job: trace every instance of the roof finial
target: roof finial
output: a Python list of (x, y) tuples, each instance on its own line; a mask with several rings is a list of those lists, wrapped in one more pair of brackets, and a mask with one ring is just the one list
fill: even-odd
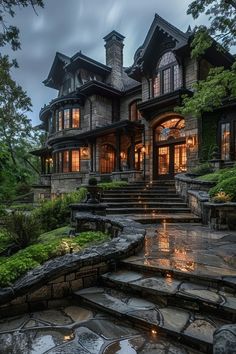
[(192, 33), (192, 30), (190, 25), (189, 25), (187, 30), (186, 33)]

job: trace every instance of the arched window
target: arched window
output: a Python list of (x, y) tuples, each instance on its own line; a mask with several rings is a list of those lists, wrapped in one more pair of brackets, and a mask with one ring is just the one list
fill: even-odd
[(185, 137), (185, 132), (184, 130), (185, 126), (185, 122), (183, 118), (173, 118), (164, 122), (155, 129), (155, 141), (158, 142), (173, 140)]
[(180, 71), (179, 66), (173, 53), (169, 51), (170, 52), (167, 52), (162, 56), (158, 62), (154, 75), (152, 83), (153, 83), (153, 97), (159, 96), (176, 90), (177, 89), (181, 86), (180, 73)]
[(101, 150), (100, 167), (100, 172), (103, 173), (110, 173), (114, 171), (115, 169), (115, 150), (113, 146), (109, 144), (105, 144), (101, 146)]
[(142, 118), (141, 114), (138, 109), (137, 106), (138, 102), (142, 101), (138, 99), (139, 100), (136, 100), (132, 102), (131, 103), (129, 107), (129, 120), (133, 121), (137, 121), (141, 119)]

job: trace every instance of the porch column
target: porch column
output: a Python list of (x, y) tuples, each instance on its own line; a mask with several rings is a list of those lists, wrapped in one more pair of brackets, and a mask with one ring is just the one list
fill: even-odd
[(46, 173), (46, 161), (44, 156), (42, 156), (41, 159), (41, 173), (44, 174)]
[(131, 146), (130, 147), (130, 169), (133, 170), (135, 169), (135, 131), (132, 131), (130, 137)]
[(93, 143), (93, 172), (97, 172), (97, 147), (96, 145), (97, 143), (96, 138)]
[(115, 136), (116, 138), (116, 156), (115, 167), (115, 171), (120, 171), (121, 169), (120, 153), (121, 137), (121, 132), (119, 131), (117, 131)]
[(94, 170), (94, 150), (93, 152), (94, 148), (94, 143), (92, 142), (91, 141), (89, 145), (90, 149), (90, 172), (93, 172)]

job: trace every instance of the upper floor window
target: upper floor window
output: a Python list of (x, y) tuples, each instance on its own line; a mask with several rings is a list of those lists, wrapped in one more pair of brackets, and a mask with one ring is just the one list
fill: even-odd
[(129, 111), (129, 120), (133, 121), (137, 121), (141, 119), (142, 117), (140, 112), (137, 107), (138, 102), (140, 102), (140, 100), (136, 100), (134, 101), (130, 104)]
[(164, 54), (160, 59), (157, 65), (154, 75), (152, 83), (153, 85), (153, 97), (160, 96), (161, 94), (165, 94), (173, 91), (177, 89), (181, 86), (180, 73), (180, 71), (179, 66), (173, 53), (169, 51)]
[(71, 92), (72, 91), (71, 84), (72, 81), (71, 78), (67, 78), (63, 83), (62, 90), (62, 94), (65, 95)]
[(56, 116), (55, 114), (56, 121), (56, 125), (55, 123), (56, 129), (56, 131), (60, 131), (64, 129), (80, 128), (80, 108), (76, 107), (72, 108), (67, 108), (56, 111)]

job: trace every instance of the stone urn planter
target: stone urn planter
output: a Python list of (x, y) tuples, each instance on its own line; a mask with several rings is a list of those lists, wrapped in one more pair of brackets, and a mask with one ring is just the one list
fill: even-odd
[(89, 179), (88, 184), (86, 187), (88, 191), (88, 194), (86, 203), (91, 204), (98, 204), (100, 203), (101, 195), (102, 188), (98, 186), (97, 185), (97, 179), (93, 177)]

